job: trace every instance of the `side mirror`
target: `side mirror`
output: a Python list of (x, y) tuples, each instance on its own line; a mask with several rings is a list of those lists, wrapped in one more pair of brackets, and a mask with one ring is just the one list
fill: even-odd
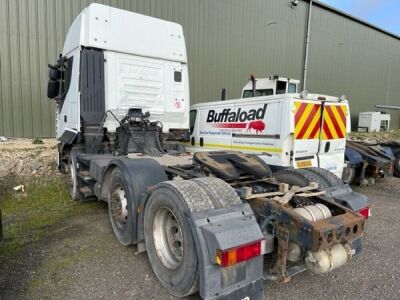
[(59, 69), (49, 68), (49, 79), (52, 80), (56, 81), (60, 79), (61, 77), (61, 71)]
[(51, 80), (49, 80), (48, 85), (47, 94), (48, 98), (53, 99), (58, 96), (59, 93), (60, 83), (59, 81)]

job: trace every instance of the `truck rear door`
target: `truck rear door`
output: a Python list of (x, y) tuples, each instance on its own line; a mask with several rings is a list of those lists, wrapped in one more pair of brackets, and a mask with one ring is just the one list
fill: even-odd
[(320, 143), (318, 154), (319, 167), (329, 170), (341, 178), (344, 164), (344, 157), (346, 141), (346, 134), (350, 129), (350, 120), (348, 114), (348, 104), (346, 103), (323, 102), (320, 139), (319, 143)]
[(294, 134), (293, 145), (293, 153), (291, 153), (291, 164), (296, 168), (318, 167), (318, 160), (317, 156), (319, 145), (319, 141), (321, 122), (321, 102), (312, 100), (301, 100), (295, 99), (293, 105), (294, 128), (293, 129)]

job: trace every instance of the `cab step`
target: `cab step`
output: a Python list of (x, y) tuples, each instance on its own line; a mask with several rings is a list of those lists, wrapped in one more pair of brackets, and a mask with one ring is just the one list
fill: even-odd
[(79, 192), (81, 193), (82, 197), (82, 201), (87, 201), (92, 200), (96, 197), (94, 193), (88, 186), (84, 186), (84, 187), (79, 188)]
[(79, 178), (86, 182), (89, 182), (94, 180), (92, 176), (91, 176), (89, 171), (87, 170), (83, 170), (78, 172), (78, 176), (81, 177)]

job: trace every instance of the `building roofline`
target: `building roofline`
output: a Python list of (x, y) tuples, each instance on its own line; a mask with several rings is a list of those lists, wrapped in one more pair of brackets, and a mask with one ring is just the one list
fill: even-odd
[[(345, 17), (359, 23), (367, 26), (375, 30), (379, 31), (383, 33), (399, 40), (400, 40), (400, 35), (390, 32), (382, 28), (372, 24), (364, 20), (347, 13), (343, 11), (326, 4), (321, 2), (317, 0), (313, 0), (313, 4), (330, 11)], [(310, 0), (305, 0), (306, 2), (310, 2)]]

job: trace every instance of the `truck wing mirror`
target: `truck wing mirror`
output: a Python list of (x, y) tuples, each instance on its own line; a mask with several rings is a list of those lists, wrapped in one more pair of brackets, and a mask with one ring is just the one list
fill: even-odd
[(49, 68), (49, 78), (50, 80), (54, 80), (55, 81), (60, 79), (61, 77), (61, 71), (59, 69), (53, 68)]
[(53, 99), (58, 96), (59, 93), (60, 83), (59, 81), (51, 80), (49, 80), (48, 85), (47, 94), (48, 98)]

